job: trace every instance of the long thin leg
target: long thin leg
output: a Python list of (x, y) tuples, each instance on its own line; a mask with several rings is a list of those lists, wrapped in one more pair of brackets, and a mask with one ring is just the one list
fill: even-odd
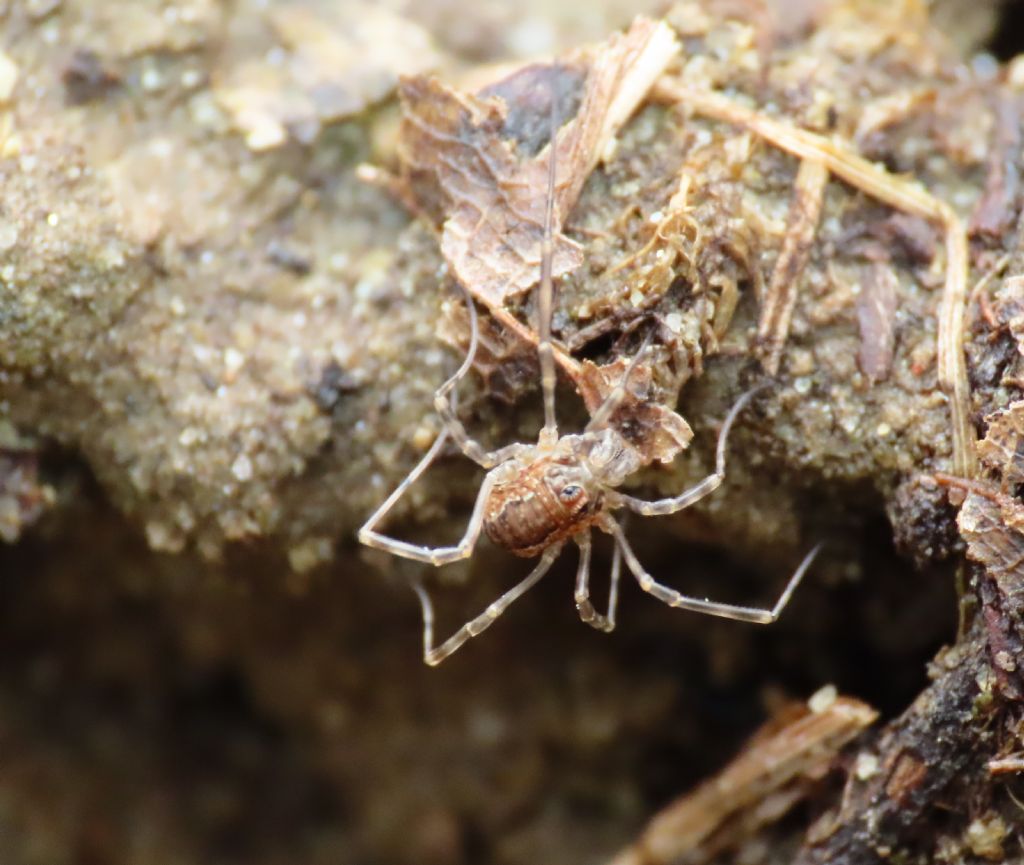
[(465, 455), (486, 469), (492, 468), (511, 456), (520, 449), (522, 445), (513, 445), (491, 452), (487, 451), (469, 435), (457, 414), (457, 395), (455, 388), (468, 372), (475, 358), (479, 342), (478, 314), (472, 298), (467, 289), (459, 283), (464, 296), (470, 322), (470, 344), (463, 362), (453, 375), (438, 388), (434, 397), (434, 406), (450, 434)]
[(643, 357), (650, 342), (651, 337), (650, 332), (645, 338), (640, 348), (629, 364), (618, 382), (593, 415), (585, 428), (587, 432), (604, 427), (627, 394), (629, 380), (639, 361)]
[(614, 535), (616, 542), (621, 548), (627, 565), (643, 590), (669, 606), (709, 615), (757, 624), (770, 624), (776, 621), (823, 545), (817, 544), (803, 559), (772, 608), (761, 608), (733, 605), (690, 597), (657, 582), (641, 565), (618, 524), (609, 517), (607, 527)]
[(390, 552), (395, 555), (440, 566), (466, 557), (471, 553), (482, 527), (484, 506), (492, 484), (487, 479), (482, 485), (465, 536), (456, 546), (435, 548), (412, 544), (380, 534), (375, 529), (411, 485), (425, 472), (440, 452), (449, 436), (455, 440), (465, 455), (485, 468), (490, 468), (499, 464), (522, 450), (523, 445), (516, 443), (489, 453), (469, 436), (457, 415), (457, 394), (454, 389), (470, 368), (475, 357), (479, 339), (477, 312), (471, 296), (461, 284), (470, 320), (471, 332), (469, 348), (460, 368), (435, 391), (435, 408), (441, 416), (445, 426), (426, 453), (400, 484), (369, 518), (359, 531), (358, 538), (363, 544)]
[(715, 472), (677, 496), (653, 501), (642, 500), (616, 491), (610, 497), (613, 504), (624, 506), (635, 512), (648, 516), (670, 514), (689, 507), (718, 488), (724, 480), (725, 472), (726, 447), (729, 433), (736, 419), (755, 394), (766, 386), (762, 384), (744, 393), (735, 403), (725, 419), (717, 440)]
[(541, 255), (541, 275), (538, 292), (537, 314), (538, 318), (538, 356), (541, 372), (545, 422), (539, 440), (550, 445), (558, 439), (555, 399), (556, 377), (551, 332), (551, 322), (554, 299), (554, 289), (552, 275), (554, 205), (557, 158), (557, 108), (558, 92), (553, 88), (550, 97), (550, 135), (547, 189)]
[(482, 529), (485, 505), (493, 485), (490, 475), (486, 477), (480, 489), (464, 537), (454, 546), (433, 548), (414, 544), (382, 535), (375, 530), (376, 525), (383, 519), (406, 490), (428, 467), (446, 440), (449, 431), (443, 430), (430, 449), (404, 480), (369, 518), (359, 531), (358, 538), (365, 545), (386, 551), (394, 555), (439, 566), (466, 558), (471, 554)]
[(580, 551), (574, 598), (580, 618), (584, 622), (599, 630), (608, 633), (615, 629), (615, 615), (618, 597), (618, 586), (621, 569), (621, 556), (616, 545), (612, 568), (608, 610), (606, 616), (597, 613), (590, 599), (589, 583), (592, 542), (589, 530), (575, 539)]
[(477, 617), (469, 621), (438, 647), (434, 647), (434, 617), (433, 606), (429, 596), (422, 584), (414, 582), (413, 586), (422, 606), (424, 661), (431, 666), (436, 666), (457, 650), (471, 638), (477, 636), (485, 630), (504, 613), (509, 606), (537, 583), (549, 569), (561, 550), (562, 544), (546, 549), (537, 565), (522, 581), (491, 604)]
[(606, 617), (608, 624), (607, 631), (610, 632), (615, 629), (619, 589), (622, 566), (622, 553), (618, 544), (614, 544), (613, 557), (610, 578), (610, 586), (608, 611)]

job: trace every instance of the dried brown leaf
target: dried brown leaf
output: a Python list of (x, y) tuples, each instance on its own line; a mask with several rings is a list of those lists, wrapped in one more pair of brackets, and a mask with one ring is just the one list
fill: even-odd
[(1005, 408), (992, 413), (987, 417), (988, 429), (986, 436), (978, 445), (978, 455), (986, 465), (1000, 473), (1005, 487), (1024, 483), (1024, 401), (1015, 401)]
[[(674, 35), (664, 23), (639, 18), (629, 30), (564, 65), (524, 69), (477, 95), (463, 94), (433, 79), (418, 77), (404, 80), (400, 89), (404, 114), (400, 151), (407, 177), (422, 208), (444, 223), (441, 249), (454, 274), (478, 300), (494, 310), (539, 281), (551, 146), (534, 155), (540, 128), (549, 118), (551, 101), (559, 108), (578, 94), (579, 110), (556, 134), (556, 184), (553, 206), (553, 277), (557, 277), (580, 266), (582, 249), (560, 232), (588, 177), (618, 130), (645, 97), (678, 49)], [(582, 68), (588, 70), (579, 95)]]
[(958, 525), (967, 545), (967, 556), (985, 567), (985, 578), (979, 581), (979, 592), (988, 645), (999, 687), (1014, 700), (1024, 699), (1024, 683), (1018, 660), (1024, 656), (1024, 622), (1021, 617), (1024, 603), (1024, 506), (1018, 500), (997, 492), (981, 489), (968, 494), (958, 517)]
[[(667, 463), (688, 446), (693, 436), (690, 426), (680, 415), (660, 403), (652, 394), (652, 376), (650, 367), (642, 363), (634, 367), (630, 375), (625, 397), (609, 421), (640, 454), (645, 463), (658, 462)], [(630, 363), (629, 359), (622, 358), (602, 366), (584, 360), (577, 385), (589, 411), (592, 415), (621, 381)]]
[(1013, 593), (1018, 596), (1014, 609), (1024, 609), (1024, 534), (1020, 530), (1024, 525), (1024, 506), (1007, 496), (993, 492), (990, 496), (973, 491), (967, 497), (958, 515), (958, 525), (967, 545), (968, 557), (984, 566), (991, 575), (1005, 575), (1014, 577)]
[[(404, 112), (400, 153), (415, 195), (422, 209), (444, 220), (442, 251), (457, 278), (486, 306), (502, 306), (506, 297), (526, 291), (537, 282), (540, 270), (547, 170), (535, 160), (520, 161), (513, 142), (503, 137), (508, 109), (503, 100), (462, 94), (434, 79), (419, 77), (404, 80), (399, 88)], [(555, 277), (575, 269), (583, 260), (579, 245), (559, 234), (554, 238), (552, 270)], [(556, 217), (556, 229), (561, 230), (561, 221)]]

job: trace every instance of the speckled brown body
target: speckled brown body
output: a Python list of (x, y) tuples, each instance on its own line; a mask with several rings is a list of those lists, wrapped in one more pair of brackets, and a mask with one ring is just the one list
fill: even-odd
[(517, 461), (510, 463), (496, 480), (486, 505), (483, 528), (488, 537), (496, 544), (518, 556), (531, 557), (589, 527), (600, 514), (601, 495), (586, 472), (568, 462), (559, 454), (529, 463)]

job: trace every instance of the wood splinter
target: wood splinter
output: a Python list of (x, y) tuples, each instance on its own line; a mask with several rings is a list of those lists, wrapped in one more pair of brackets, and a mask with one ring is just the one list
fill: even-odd
[(838, 752), (877, 719), (877, 712), (862, 701), (836, 695), (830, 687), (818, 693), (831, 699), (822, 702), (818, 695), (787, 718), (769, 721), (750, 741), (745, 749), (723, 770), (690, 793), (669, 804), (650, 821), (638, 839), (614, 858), (609, 865), (667, 865), (671, 863), (704, 863), (780, 818), (807, 793), (807, 782), (823, 777), (832, 765)]

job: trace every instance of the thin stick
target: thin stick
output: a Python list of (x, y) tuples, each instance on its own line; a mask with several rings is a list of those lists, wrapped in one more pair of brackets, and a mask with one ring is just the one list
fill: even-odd
[(767, 293), (762, 306), (758, 329), (759, 349), (763, 366), (770, 375), (776, 375), (780, 365), (783, 348), (787, 339), (800, 283), (815, 237), (822, 210), (824, 193), (829, 177), (828, 169), (819, 160), (803, 159), (796, 177), (794, 194), (790, 205), (787, 228)]
[(969, 387), (963, 343), (964, 310), (966, 306), (968, 271), (968, 241), (963, 222), (949, 205), (931, 194), (915, 181), (897, 177), (833, 141), (740, 105), (718, 94), (691, 89), (671, 77), (663, 77), (651, 91), (656, 95), (710, 117), (745, 127), (800, 159), (816, 161), (852, 186), (895, 208), (943, 224), (946, 235), (946, 280), (938, 312), (938, 381), (950, 400), (955, 472), (965, 477), (974, 477), (977, 471), (976, 437), (969, 418)]

